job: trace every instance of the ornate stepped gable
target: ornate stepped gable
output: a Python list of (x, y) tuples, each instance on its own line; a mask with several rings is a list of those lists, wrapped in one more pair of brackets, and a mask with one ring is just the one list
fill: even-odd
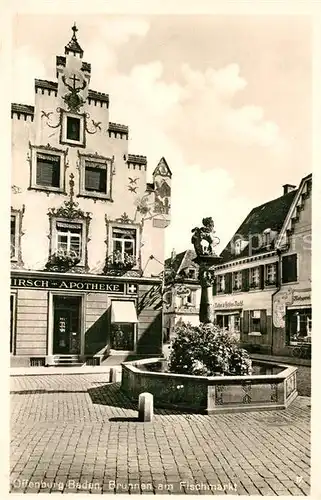
[(142, 155), (140, 155), (128, 154), (127, 159), (127, 163), (130, 164), (147, 165), (147, 157)]
[(296, 196), (293, 201), (293, 204), (285, 220), (283, 229), (281, 231), (277, 241), (277, 244), (282, 246), (287, 244), (286, 237), (284, 240), (285, 234), (287, 238), (293, 233), (295, 225), (299, 220), (301, 211), (303, 211), (305, 206), (305, 201), (311, 196), (312, 186), (312, 174), (310, 174), (302, 179), (299, 187), (296, 191)]

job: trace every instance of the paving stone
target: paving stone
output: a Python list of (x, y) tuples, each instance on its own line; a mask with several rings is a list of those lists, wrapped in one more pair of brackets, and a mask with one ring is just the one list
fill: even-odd
[[(127, 492), (129, 483), (152, 484), (152, 490), (139, 490), (144, 494), (196, 494), (271, 495), (309, 495), (310, 455), (310, 412), (308, 398), (298, 398), (287, 410), (210, 416), (200, 415), (183, 415), (175, 411), (155, 410), (153, 422), (146, 424), (134, 421), (113, 421), (112, 418), (131, 418), (137, 416), (137, 409), (119, 390), (119, 384), (108, 384), (107, 374), (66, 375), (60, 375), (25, 377), (12, 377), (11, 462), (11, 484), (24, 480), (70, 483), (64, 492), (93, 493), (113, 493), (113, 480), (124, 485), (124, 491), (116, 492)], [(203, 484), (237, 484), (237, 491), (199, 490), (179, 486), (184, 480), (188, 485)], [(72, 485), (77, 482), (99, 483), (99, 487), (81, 491)], [(296, 477), (303, 477), (301, 484), (296, 484)], [(40, 488), (40, 492), (49, 492), (51, 488)], [(167, 490), (165, 485), (174, 487), (175, 491)], [(11, 490), (18, 493), (18, 488), (11, 485)], [(55, 392), (36, 392), (42, 389)], [(163, 489), (158, 490), (158, 484), (163, 484)], [(279, 426), (272, 425), (274, 420)], [(27, 489), (22, 486), (20, 492)]]

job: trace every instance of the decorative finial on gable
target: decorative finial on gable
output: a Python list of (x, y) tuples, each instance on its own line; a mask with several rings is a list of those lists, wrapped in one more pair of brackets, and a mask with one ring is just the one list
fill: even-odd
[(72, 36), (72, 40), (77, 41), (76, 32), (77, 34), (78, 29), (76, 25), (76, 22), (74, 22), (74, 25), (72, 27), (73, 34)]
[(76, 34), (78, 31), (78, 29), (75, 22), (74, 23), (74, 24), (71, 29), (72, 29), (73, 33), (71, 40), (69, 42), (65, 47), (65, 54), (69, 54), (70, 53), (75, 54), (73, 55), (79, 54), (82, 59), (83, 54), (83, 50), (80, 46), (78, 42)]

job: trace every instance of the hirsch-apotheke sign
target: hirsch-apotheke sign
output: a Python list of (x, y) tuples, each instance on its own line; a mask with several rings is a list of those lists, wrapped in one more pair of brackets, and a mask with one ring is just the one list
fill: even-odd
[(69, 279), (60, 277), (50, 278), (43, 278), (39, 277), (35, 278), (17, 277), (11, 277), (11, 287), (38, 289), (57, 289), (62, 291), (66, 290), (89, 291), (120, 293), (125, 293), (125, 289), (128, 294), (137, 293), (138, 288), (137, 284), (117, 282), (104, 280), (89, 280), (84, 278), (80, 279)]

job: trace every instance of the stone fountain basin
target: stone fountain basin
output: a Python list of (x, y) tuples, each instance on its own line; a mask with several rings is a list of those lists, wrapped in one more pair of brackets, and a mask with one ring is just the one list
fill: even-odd
[(162, 358), (150, 358), (131, 362), (122, 363), (122, 375), (121, 390), (130, 398), (137, 401), (139, 394), (146, 392), (153, 394), (155, 407), (210, 414), (235, 412), (271, 410), (283, 409), (289, 406), (298, 395), (296, 378), (297, 368), (292, 366), (269, 362), (253, 361), (253, 374), (249, 376), (214, 376), (208, 377), (170, 373), (165, 371), (166, 361)]

